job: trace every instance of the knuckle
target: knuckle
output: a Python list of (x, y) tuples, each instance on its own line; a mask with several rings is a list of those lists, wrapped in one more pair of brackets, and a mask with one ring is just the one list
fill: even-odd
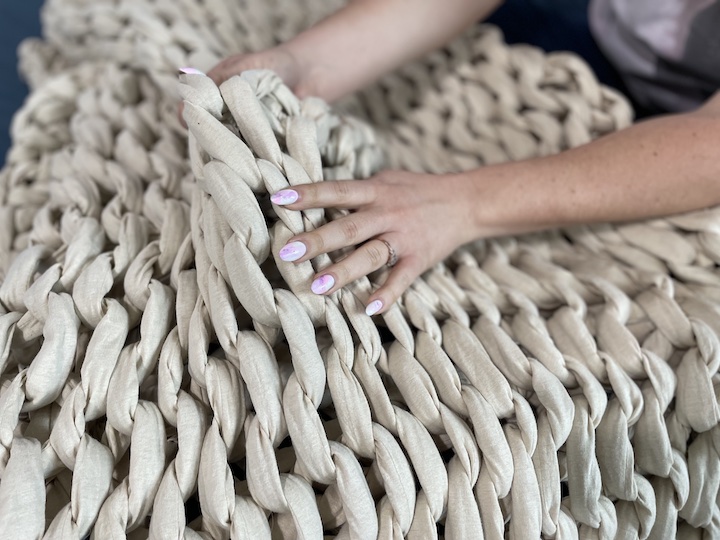
[(369, 261), (371, 265), (375, 268), (381, 266), (385, 264), (385, 260), (386, 254), (380, 248), (377, 244), (372, 244), (367, 247), (366, 252)]
[(302, 238), (302, 241), (304, 241), (308, 247), (308, 251), (311, 251), (315, 253), (323, 253), (326, 245), (323, 235), (318, 232), (309, 232), (306, 237)]
[(342, 202), (346, 201), (349, 197), (350, 193), (350, 181), (337, 181), (332, 184), (333, 188), (333, 194), (338, 202)]
[(321, 199), (321, 190), (325, 188), (321, 183), (320, 185), (314, 184), (304, 184), (301, 186), (297, 186), (293, 188), (299, 193), (299, 201), (303, 206), (305, 208), (317, 208)]
[(396, 297), (400, 297), (405, 290), (409, 287), (414, 279), (414, 273), (406, 269), (405, 270), (396, 272), (390, 285), (390, 287)]
[(379, 172), (375, 178), (379, 184), (386, 185), (392, 185), (397, 183), (398, 178), (400, 175), (400, 171), (394, 170), (387, 170)]
[(389, 171), (385, 170), (378, 172), (376, 175), (371, 178), (371, 181), (378, 183), (383, 183), (388, 181), (388, 177), (390, 176)]
[(406, 288), (411, 284), (413, 280), (412, 276), (408, 273), (404, 272), (400, 274), (398, 281), (399, 286), (404, 290)]
[(364, 189), (366, 189), (370, 199), (374, 201), (378, 199), (379, 189), (379, 184), (376, 182), (368, 181), (363, 184)]
[(346, 219), (341, 221), (341, 229), (344, 240), (348, 242), (354, 242), (357, 238), (359, 234), (359, 228), (355, 221), (351, 219)]
[(337, 281), (339, 284), (343, 285), (347, 283), (351, 280), (351, 276), (349, 270), (345, 264), (339, 264), (332, 269), (334, 274), (336, 275)]

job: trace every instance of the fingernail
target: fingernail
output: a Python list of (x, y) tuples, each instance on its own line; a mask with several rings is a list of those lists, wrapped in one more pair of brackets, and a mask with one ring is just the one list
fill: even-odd
[(368, 316), (371, 316), (377, 313), (382, 309), (383, 305), (382, 301), (378, 300), (376, 300), (372, 302), (367, 306), (365, 311)]
[(205, 73), (195, 68), (189, 67), (182, 67), (178, 69), (181, 73), (188, 74), (205, 75)]
[(293, 203), (297, 201), (300, 195), (294, 190), (290, 189), (284, 189), (277, 192), (271, 196), (271, 200), (274, 204), (279, 205), (288, 205)]
[(306, 252), (306, 247), (304, 243), (297, 241), (286, 244), (280, 251), (279, 254), (280, 258), (284, 261), (289, 262), (295, 261), (302, 257)]
[(335, 282), (334, 278), (330, 275), (326, 274), (314, 280), (311, 285), (311, 290), (316, 294), (322, 294), (328, 291), (334, 286)]

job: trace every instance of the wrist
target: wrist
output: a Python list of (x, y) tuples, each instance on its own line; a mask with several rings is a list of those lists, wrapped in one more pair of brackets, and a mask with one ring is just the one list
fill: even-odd
[(458, 231), (458, 241), (460, 245), (490, 236), (489, 231), (494, 228), (497, 219), (493, 204), (489, 202), (489, 191), (484, 184), (485, 180), (482, 175), (486, 169), (478, 169), (459, 173), (444, 175), (448, 183), (443, 182), (444, 196), (452, 193), (451, 207), (455, 209), (455, 222), (459, 224)]
[(285, 84), (297, 94), (297, 87), (302, 84), (303, 74), (303, 69), (292, 49), (286, 46), (286, 44), (281, 44), (269, 49), (256, 53), (261, 59), (259, 64), (269, 66), (278, 74)]
[(305, 48), (297, 44), (294, 39), (276, 46), (271, 50), (281, 58), (287, 67), (286, 72), (288, 76), (282, 78), (299, 98), (312, 97), (323, 97), (319, 90), (316, 64), (312, 61)]
[(332, 84), (333, 78), (332, 73), (337, 69), (324, 64), (323, 55), (318, 53), (314, 37), (301, 34), (295, 38), (276, 47), (281, 54), (290, 59), (295, 74), (294, 83), (291, 87), (296, 95), (300, 98), (311, 97), (318, 97), (330, 103), (343, 96), (343, 91)]
[(458, 192), (462, 194), (462, 200), (458, 203), (467, 211), (466, 220), (469, 238), (465, 241), (473, 241), (497, 235), (496, 231), (500, 228), (503, 220), (498, 204), (498, 188), (501, 184), (497, 179), (496, 171), (491, 167), (484, 167), (457, 174), (460, 187)]
[(471, 202), (472, 212), (468, 219), (474, 239), (494, 237), (517, 234), (545, 229), (553, 225), (548, 221), (555, 211), (553, 204), (554, 194), (538, 187), (545, 184), (537, 177), (544, 172), (545, 167), (538, 167), (542, 158), (516, 162), (511, 162), (488, 166), (461, 173), (465, 193), (471, 194), (468, 198)]

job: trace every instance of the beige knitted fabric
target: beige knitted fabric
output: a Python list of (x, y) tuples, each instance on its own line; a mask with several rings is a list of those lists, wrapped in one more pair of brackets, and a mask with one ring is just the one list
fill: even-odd
[(496, 29), (478, 26), (446, 49), (389, 77), (342, 105), (339, 117), (318, 100), (299, 101), (271, 72), (247, 72), (217, 87), (203, 75), (184, 75), (179, 85), (189, 131), (182, 130), (176, 117), (178, 64), (204, 68), (230, 52), (259, 49), (289, 36), (334, 7), (323, 2), (51, 0), (43, 13), (47, 40), (25, 43), (21, 63), (34, 91), (13, 122), (14, 144), (0, 179), (0, 538), (413, 538), (720, 538), (720, 431), (717, 386), (720, 361), (720, 212), (716, 210), (628, 225), (591, 227), (472, 244), (417, 279), (396, 307), (377, 320), (364, 316), (363, 305), (380, 275), (360, 281), (327, 298), (309, 293), (309, 277), (330, 261), (326, 255), (296, 266), (279, 261), (276, 253), (289, 237), (336, 217), (331, 211), (292, 212), (269, 205), (268, 194), (289, 185), (370, 175), (385, 164), (419, 170), (446, 171), (555, 152), (627, 125), (631, 114), (623, 98), (600, 86), (578, 58), (505, 45)]

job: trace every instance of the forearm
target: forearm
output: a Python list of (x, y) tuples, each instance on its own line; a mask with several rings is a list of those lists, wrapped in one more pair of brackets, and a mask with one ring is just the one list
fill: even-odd
[(512, 234), (583, 223), (627, 221), (681, 213), (720, 204), (720, 103), (717, 97), (712, 106), (695, 113), (665, 117), (641, 123), (578, 148), (553, 156), (480, 169), (465, 174), (478, 203), (475, 215), (478, 237)]
[(281, 46), (309, 71), (299, 92), (316, 95), (332, 102), (365, 86), (382, 75), (401, 65), (445, 44), (490, 13), (502, 0), (354, 0), (342, 9)]

